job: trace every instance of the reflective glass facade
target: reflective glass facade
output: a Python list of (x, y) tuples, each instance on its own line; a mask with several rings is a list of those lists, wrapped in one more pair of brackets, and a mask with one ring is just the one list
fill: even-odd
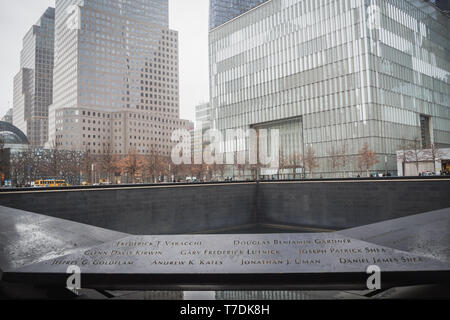
[(437, 6), (439, 9), (447, 13), (450, 13), (450, 1), (446, 0), (430, 0), (430, 2)]
[(403, 0), (352, 0), (348, 1), (332, 0), (272, 0), (257, 8), (210, 32), (210, 94), (215, 116), (214, 124), (217, 129), (247, 128), (298, 117), (302, 118), (302, 140), (298, 139), (297, 150), (304, 150), (308, 145), (314, 148), (320, 164), (317, 174), (331, 174), (330, 153), (332, 147), (339, 148), (345, 145), (352, 164), (346, 171), (354, 177), (358, 172), (356, 157), (366, 141), (378, 154), (380, 162), (373, 170), (396, 172), (396, 153), (403, 138), (412, 139), (421, 137), (421, 116), (429, 117), (430, 139), (441, 147), (450, 146), (450, 42), (449, 37), (450, 19), (427, 2)]
[(213, 29), (229, 21), (268, 0), (210, 0), (210, 29)]
[(29, 143), (28, 139), (22, 131), (13, 125), (7, 122), (1, 121), (0, 122), (0, 141), (5, 144), (19, 144), (28, 145)]
[(211, 129), (212, 123), (212, 117), (211, 108), (209, 103), (204, 103), (197, 106), (196, 105), (195, 116), (195, 120), (197, 124), (201, 123), (202, 125), (203, 130), (207, 130)]

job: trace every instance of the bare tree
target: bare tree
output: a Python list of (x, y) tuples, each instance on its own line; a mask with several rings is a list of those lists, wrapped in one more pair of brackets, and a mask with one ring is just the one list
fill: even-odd
[(334, 174), (336, 174), (338, 170), (342, 165), (341, 164), (341, 160), (342, 162), (340, 151), (333, 146), (332, 146), (330, 151), (328, 152), (329, 156), (329, 160), (331, 168)]
[[(183, 173), (185, 171), (184, 164), (177, 165), (172, 162), (170, 162), (170, 175), (174, 175), (173, 176), (173, 181), (170, 182), (176, 182)], [(171, 178), (172, 180), (172, 177), (170, 177)]]
[(51, 148), (49, 151), (47, 159), (47, 175), (52, 178), (54, 179), (58, 179), (60, 177), (62, 161), (61, 151), (60, 151), (58, 143), (57, 144), (54, 140)]
[[(260, 131), (258, 128), (256, 131), (256, 151), (255, 149), (256, 155), (256, 163), (250, 164), (246, 167), (251, 171), (253, 180), (258, 181), (260, 178), (261, 169), (267, 166), (262, 165), (260, 157), (260, 150), (261, 148), (260, 143), (262, 143), (260, 140)], [(249, 154), (249, 159), (251, 158)]]
[(218, 173), (220, 178), (223, 179), (224, 179), (226, 167), (227, 167), (226, 164), (218, 164), (217, 167), (217, 173)]
[(93, 174), (92, 170), (94, 163), (94, 158), (90, 151), (90, 150), (87, 149), (84, 153), (83, 155), (82, 162), (82, 174), (84, 173), (87, 178), (87, 182), (91, 184), (93, 183)]
[(375, 151), (370, 150), (369, 147), (368, 143), (365, 143), (362, 149), (360, 150), (358, 158), (358, 167), (362, 170), (360, 171), (365, 170), (367, 174), (368, 177), (369, 175), (369, 170), (375, 165), (381, 161), (378, 160), (378, 156)]
[(339, 151), (341, 160), (341, 165), (343, 169), (343, 176), (344, 178), (347, 174), (348, 165), (349, 165), (351, 161), (351, 157), (349, 155), (349, 150), (348, 143), (346, 140), (342, 146)]
[(248, 165), (247, 168), (251, 171), (252, 177), (253, 180), (256, 181), (260, 179), (261, 169), (265, 167), (266, 166), (263, 166), (259, 160), (259, 155), (257, 156), (258, 160), (256, 163)]
[(137, 152), (137, 151), (133, 149), (129, 151), (128, 156), (122, 159), (118, 162), (119, 168), (121, 169), (122, 173), (127, 173), (130, 177), (131, 175), (132, 183), (135, 184), (136, 182), (136, 176), (144, 167), (144, 162), (142, 158)]
[(304, 157), (304, 163), (306, 168), (307, 168), (311, 178), (313, 177), (313, 170), (319, 168), (319, 164), (315, 154), (315, 150), (311, 147), (313, 146), (308, 146)]
[(293, 153), (288, 159), (287, 162), (287, 167), (291, 169), (292, 169), (294, 179), (298, 178), (297, 177), (297, 169), (302, 168), (304, 171), (304, 160), (302, 155), (297, 153)]
[(198, 181), (199, 180), (202, 181), (208, 170), (208, 167), (203, 160), (201, 164), (195, 164), (194, 159), (194, 155), (192, 155), (192, 159), (191, 163), (192, 163), (189, 168), (190, 174), (192, 177), (196, 177)]
[(163, 158), (153, 149), (145, 156), (144, 163), (144, 171), (151, 177), (152, 181), (152, 183), (156, 183), (157, 178), (159, 179), (162, 173), (163, 169)]
[(34, 149), (29, 151), (31, 151), (31, 156), (33, 160), (33, 164), (31, 168), (31, 174), (33, 178), (34, 181), (39, 180), (47, 176), (47, 164), (50, 152), (45, 150), (39, 149)]
[(424, 151), (424, 155), (425, 157), (433, 162), (434, 173), (436, 173), (436, 161), (440, 160), (444, 156), (444, 152), (435, 144), (431, 144), (430, 149), (428, 149)]
[(11, 169), (11, 175), (15, 184), (20, 186), (24, 186), (31, 182), (39, 170), (36, 166), (36, 163), (34, 157), (34, 150), (30, 147), (25, 150), (15, 153), (11, 157), (10, 161)]
[(219, 164), (215, 162), (212, 165), (208, 166), (209, 168), (208, 172), (211, 180), (215, 180), (219, 177), (223, 177), (225, 170), (226, 165), (224, 164)]
[(0, 186), (3, 186), (5, 182), (6, 177), (10, 170), (8, 163), (9, 153), (5, 148), (4, 145), (5, 147), (4, 141), (2, 137), (0, 137), (0, 176), (1, 174), (0, 181)]
[(22, 181), (24, 171), (22, 159), (22, 153), (17, 153), (13, 155), (12, 154), (10, 161), (11, 165), (10, 172), (12, 183), (12, 184), (16, 186), (20, 186), (22, 184), (23, 180)]
[(25, 170), (24, 161), (24, 156), (23, 152), (19, 152), (21, 153), (15, 153), (15, 154), (11, 156), (11, 175), (12, 181), (14, 186), (20, 186), (24, 184), (24, 174)]
[(200, 180), (201, 180), (204, 172), (204, 168), (203, 164), (191, 164), (190, 168), (189, 166), (190, 175), (193, 179), (194, 177), (196, 178)]
[(237, 169), (238, 173), (238, 180), (242, 180), (241, 179), (245, 174), (246, 169), (247, 171), (247, 166), (246, 162), (242, 163), (239, 163), (238, 159), (238, 155), (236, 151), (234, 154), (234, 164)]
[(278, 172), (278, 176), (279, 178), (286, 168), (287, 170), (289, 165), (287, 157), (285, 156), (284, 152), (280, 147), (279, 156), (279, 163)]
[(165, 177), (169, 177), (171, 175), (172, 167), (170, 164), (170, 162), (169, 158), (163, 156), (162, 159), (161, 164), (161, 168), (160, 175), (163, 182), (164, 180)]
[(62, 169), (62, 174), (67, 183), (71, 185), (77, 185), (81, 184), (83, 165), (84, 158), (85, 156), (83, 152), (77, 151), (67, 151), (63, 153), (64, 159)]
[(112, 183), (112, 177), (116, 169), (116, 167), (117, 161), (109, 144), (108, 145), (99, 159), (100, 165), (102, 169), (106, 175), (108, 181)]
[(421, 156), (423, 156), (423, 150), (422, 152), (421, 142), (419, 138), (415, 137), (410, 146), (410, 149), (411, 150), (407, 151), (407, 157), (410, 159), (415, 163), (416, 169), (417, 174), (419, 174), (419, 164), (421, 160)]

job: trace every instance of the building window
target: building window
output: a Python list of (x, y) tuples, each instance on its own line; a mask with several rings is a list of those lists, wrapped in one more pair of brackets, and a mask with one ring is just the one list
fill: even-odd
[(431, 133), (430, 128), (431, 130), (430, 121), (430, 117), (421, 114), (420, 118), (421, 132), (422, 146), (425, 150), (426, 149), (431, 147)]

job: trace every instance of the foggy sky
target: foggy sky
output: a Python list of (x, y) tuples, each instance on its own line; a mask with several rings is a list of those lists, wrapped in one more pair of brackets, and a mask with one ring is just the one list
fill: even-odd
[[(208, 68), (208, 20), (209, 0), (169, 0), (170, 20), (170, 28), (179, 31), (180, 81), (180, 101), (181, 117), (185, 119), (194, 120), (195, 105), (209, 100)], [(49, 6), (54, 7), (54, 0), (0, 0), (0, 30), (2, 47), (0, 51), (0, 120), (9, 108), (13, 103), (13, 78), (20, 70), (20, 52), (24, 35), (40, 17)]]

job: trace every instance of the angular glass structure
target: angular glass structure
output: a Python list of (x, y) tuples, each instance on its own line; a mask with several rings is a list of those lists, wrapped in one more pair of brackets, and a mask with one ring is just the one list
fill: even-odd
[[(211, 103), (215, 116), (215, 127), (221, 130), (237, 128), (270, 127), (275, 123), (281, 128), (280, 122), (301, 119), (301, 129), (288, 137), (297, 144), (286, 151), (289, 157), (299, 150), (302, 156), (307, 146), (314, 149), (320, 165), (314, 176), (355, 176), (363, 171), (358, 166), (358, 153), (366, 142), (378, 155), (379, 163), (372, 168), (379, 173), (389, 171), (396, 174), (396, 153), (404, 139), (411, 141), (417, 139), (446, 147), (450, 145), (450, 19), (428, 2), (403, 0), (347, 1), (272, 0), (210, 32), (210, 89)], [(332, 151), (343, 150), (348, 161), (345, 167), (333, 168)]]
[(9, 123), (8, 122), (0, 121), (0, 143), (7, 144), (19, 144), (28, 145), (29, 141), (26, 136), (21, 130)]
[(213, 29), (225, 23), (242, 14), (268, 0), (210, 0), (210, 29)]

